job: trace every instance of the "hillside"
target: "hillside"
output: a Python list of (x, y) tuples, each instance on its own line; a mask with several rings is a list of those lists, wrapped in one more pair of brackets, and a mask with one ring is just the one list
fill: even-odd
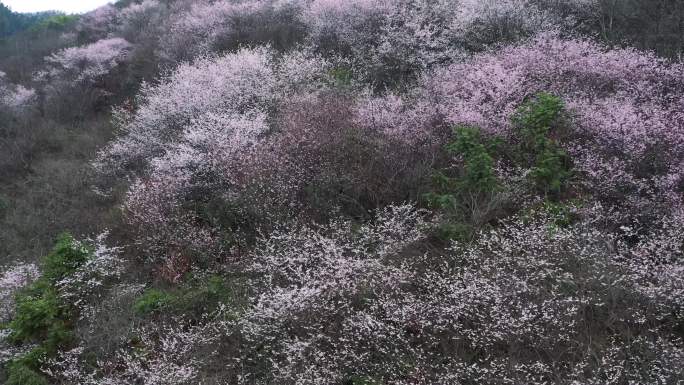
[(80, 15), (18, 15), (0, 5), (0, 382), (9, 385), (165, 385), (262, 384), (417, 385), (440, 384), (562, 385), (637, 384), (679, 385), (684, 379), (684, 4), (677, 0), (395, 0), (127, 0)]
[(0, 2), (0, 38), (6, 38), (15, 34), (29, 29), (58, 14), (54, 12), (45, 12), (29, 14), (16, 13)]

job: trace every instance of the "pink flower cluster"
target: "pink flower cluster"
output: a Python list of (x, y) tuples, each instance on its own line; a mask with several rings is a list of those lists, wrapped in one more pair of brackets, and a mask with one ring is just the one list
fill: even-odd
[(8, 268), (4, 268), (0, 276), (0, 321), (5, 322), (11, 320), (14, 302), (14, 297), (18, 290), (26, 286), (39, 276), (39, 272), (37, 266), (30, 264), (19, 264)]
[(67, 48), (50, 56), (45, 59), (50, 69), (38, 74), (38, 78), (42, 80), (55, 79), (64, 80), (68, 80), (79, 83), (82, 82), (94, 82), (104, 75), (108, 73), (122, 62), (126, 60), (128, 52), (131, 48), (131, 44), (122, 38), (111, 38), (101, 40), (85, 46)]
[[(632, 49), (609, 50), (601, 45), (584, 40), (563, 40), (553, 33), (544, 33), (527, 42), (476, 56), (464, 62), (438, 69), (424, 76), (421, 86), (412, 93), (401, 97), (390, 95), (365, 101), (360, 107), (361, 116), (374, 125), (384, 125), (384, 129), (404, 136), (409, 141), (432, 134), (439, 142), (453, 125), (471, 125), (479, 127), (489, 134), (515, 142), (516, 135), (511, 118), (520, 105), (541, 92), (551, 93), (564, 99), (569, 117), (569, 125), (575, 139), (562, 144), (570, 154), (586, 188), (609, 205), (626, 205), (628, 213), (636, 213), (645, 202), (637, 197), (649, 196), (648, 201), (666, 200), (665, 207), (680, 204), (678, 196), (683, 178), (681, 171), (684, 137), (684, 81), (684, 67)], [(614, 195), (618, 191), (623, 191), (623, 195)]]
[(303, 87), (315, 87), (316, 79), (324, 76), (327, 64), (324, 60), (301, 52), (285, 56), (275, 62), (273, 52), (266, 48), (246, 49), (217, 58), (206, 57), (179, 67), (175, 72), (155, 86), (145, 85), (138, 101), (139, 107), (136, 111), (119, 110), (118, 118), (126, 134), (109, 146), (101, 155), (98, 167), (103, 170), (137, 170), (141, 178), (131, 188), (126, 204), (131, 222), (147, 229), (149, 235), (148, 244), (167, 248), (170, 239), (191, 240), (192, 248), (201, 247), (205, 251), (209, 247), (212, 230), (201, 230), (194, 227), (192, 215), (183, 209), (183, 202), (191, 196), (230, 197), (244, 186), (245, 175), (254, 172), (256, 165), (266, 160), (268, 153), (256, 156), (253, 149), (270, 130), (269, 111), (289, 95)]
[(35, 98), (35, 90), (26, 88), (24, 86), (11, 84), (6, 80), (6, 74), (0, 71), (0, 108), (6, 108), (12, 111), (18, 111), (26, 107), (31, 105)]
[[(272, 361), (274, 382), (309, 384), (342, 382), (350, 376), (403, 384), (450, 384), (471, 381), (541, 384), (560, 377), (569, 383), (600, 383), (606, 371), (615, 370), (621, 357), (625, 365), (614, 375), (616, 380), (629, 378), (647, 382), (677, 378), (677, 365), (684, 358), (682, 340), (661, 338), (672, 331), (665, 325), (683, 309), (676, 299), (682, 287), (681, 262), (676, 256), (681, 252), (681, 235), (658, 250), (657, 262), (641, 251), (660, 242), (653, 237), (643, 246), (624, 249), (616, 256), (611, 239), (586, 222), (569, 228), (548, 228), (553, 218), (514, 219), (470, 244), (455, 244), (446, 255), (402, 255), (411, 242), (420, 239), (418, 218), (408, 207), (394, 207), (381, 214), (376, 226), (350, 233), (336, 224), (322, 232), (309, 229), (273, 236), (257, 251), (253, 266), (266, 274), (256, 287), (269, 288), (256, 298), (255, 307), (246, 314), (244, 327), (252, 343), (267, 343), (273, 349), (254, 359)], [(654, 333), (633, 341), (615, 340), (615, 351), (597, 352), (606, 362), (596, 361), (584, 344), (596, 330), (596, 322), (607, 328), (645, 328)], [(667, 226), (668, 237), (682, 232)], [(649, 273), (651, 262), (663, 267)], [(663, 345), (662, 351), (652, 338), (656, 335)], [(365, 239), (366, 230), (377, 235)], [(515, 350), (515, 363), (507, 354)], [(641, 298), (642, 292), (650, 298), (645, 303)], [(644, 288), (643, 279), (653, 284)]]
[(83, 15), (79, 20), (76, 29), (78, 33), (91, 38), (102, 39), (108, 37), (108, 35), (114, 31), (118, 22), (119, 12), (117, 8), (112, 5), (107, 4)]

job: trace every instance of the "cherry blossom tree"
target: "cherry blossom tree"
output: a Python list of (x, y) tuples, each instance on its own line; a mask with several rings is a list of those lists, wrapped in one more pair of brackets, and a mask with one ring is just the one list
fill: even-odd
[(124, 166), (134, 162), (152, 158), (175, 140), (185, 127), (205, 114), (216, 113), (225, 111), (239, 113), (248, 109), (256, 110), (267, 107), (272, 99), (275, 83), (271, 62), (271, 54), (266, 48), (260, 48), (253, 50), (245, 49), (215, 60), (209, 57), (199, 59), (193, 63), (181, 65), (174, 73), (156, 86), (144, 85), (137, 103), (140, 107), (133, 113), (123, 110), (119, 111), (119, 119), (126, 133), (121, 139), (111, 145), (105, 153)]
[(35, 91), (24, 87), (25, 86), (10, 84), (6, 79), (6, 74), (0, 71), (0, 106), (7, 108), (12, 111), (16, 111), (31, 104), (35, 99)]
[(370, 0), (342, 2), (322, 0), (313, 2), (304, 12), (304, 20), (309, 27), (309, 38), (318, 49), (349, 55), (357, 64), (355, 70), (366, 80), (383, 86), (395, 84), (414, 78), (421, 72), (439, 65), (458, 61), (472, 51), (479, 51), (499, 41), (513, 41), (549, 28), (546, 13), (531, 2), (524, 0), (502, 1), (438, 1), (406, 0), (396, 1)]
[(102, 39), (107, 38), (109, 34), (115, 30), (118, 22), (119, 12), (117, 8), (110, 4), (107, 4), (83, 15), (78, 21), (76, 28), (77, 31), (82, 38), (95, 39)]
[(46, 109), (52, 111), (58, 116), (62, 117), (66, 115), (82, 115), (90, 107), (95, 105), (109, 94), (108, 89), (113, 89), (104, 85), (113, 71), (118, 69), (128, 60), (132, 45), (122, 38), (108, 38), (83, 46), (66, 48), (45, 58), (46, 68), (36, 74), (35, 80), (40, 84), (45, 98), (44, 104)]
[(80, 47), (67, 48), (46, 58), (49, 68), (46, 72), (39, 73), (39, 79), (45, 79), (68, 78), (76, 82), (93, 82), (98, 80), (102, 76), (107, 74), (114, 68), (126, 59), (127, 53), (131, 47), (130, 43), (120, 38), (112, 38), (110, 39), (104, 39), (88, 45)]
[(189, 212), (182, 202), (202, 195), (207, 199), (214, 197), (230, 197), (240, 188), (244, 188), (245, 175), (258, 168), (245, 163), (258, 157), (252, 156), (252, 149), (271, 129), (269, 120), (279, 101), (302, 87), (309, 87), (325, 74), (326, 61), (303, 53), (287, 55), (276, 61), (273, 52), (267, 48), (245, 49), (217, 58), (206, 57), (179, 67), (175, 72), (155, 86), (145, 85), (138, 101), (139, 107), (133, 111), (120, 110), (118, 116), (124, 134), (101, 154), (98, 169), (118, 172), (132, 171), (141, 178), (131, 187), (126, 204), (131, 222), (148, 229), (150, 247), (168, 249), (169, 241), (175, 238), (178, 245), (190, 242), (192, 249), (204, 250), (203, 254), (210, 255), (219, 251), (211, 248), (214, 229), (204, 229), (195, 226), (197, 213)]
[(26, 286), (39, 276), (39, 272), (37, 266), (30, 264), (19, 264), (3, 269), (2, 275), (0, 275), (0, 309), (2, 312), (0, 318), (1, 322), (6, 322), (11, 319), (14, 301), (14, 296), (18, 290)]
[(297, 0), (260, 0), (240, 1), (224, 0), (222, 1), (205, 1), (193, 2), (181, 12), (179, 7), (175, 12), (168, 30), (162, 37), (163, 43), (161, 47), (167, 58), (174, 60), (187, 60), (207, 52), (221, 52), (244, 45), (270, 43), (276, 48), (286, 48), (293, 45), (304, 35), (303, 26), (299, 18), (305, 1)]
[[(361, 228), (354, 237), (338, 223), (322, 231), (308, 230), (274, 235), (256, 251), (255, 269), (266, 274), (258, 287), (268, 287), (245, 317), (245, 327), (251, 343), (267, 343), (272, 349), (257, 355), (252, 359), (272, 362), (273, 383), (338, 383), (352, 379), (398, 383), (459, 383), (471, 381), (505, 381), (540, 384), (553, 379), (565, 382), (599, 383), (608, 377), (646, 382), (662, 380), (666, 382), (680, 378), (675, 368), (682, 360), (683, 347), (662, 317), (674, 317), (682, 306), (655, 294), (652, 303), (640, 299), (638, 282), (649, 275), (645, 269), (625, 270), (623, 263), (647, 263), (650, 258), (618, 241), (631, 258), (616, 254), (611, 241), (588, 221), (571, 227), (548, 229), (554, 218), (514, 219), (470, 244), (454, 244), (447, 254), (403, 257), (398, 252), (420, 237), (415, 215), (405, 208), (392, 208), (381, 214), (377, 227)], [(585, 345), (605, 332), (591, 325), (596, 322), (611, 329), (636, 328), (647, 334), (638, 340), (616, 338), (595, 358)], [(674, 256), (682, 250), (679, 244), (665, 255)], [(624, 362), (623, 370), (612, 373), (617, 362)], [(680, 269), (680, 262), (668, 262), (669, 268)], [(515, 350), (515, 365), (510, 360), (510, 349)], [(654, 312), (655, 303), (665, 311)], [(662, 351), (655, 340), (664, 344)], [(370, 240), (371, 249), (363, 247)], [(674, 287), (681, 285), (681, 276)]]

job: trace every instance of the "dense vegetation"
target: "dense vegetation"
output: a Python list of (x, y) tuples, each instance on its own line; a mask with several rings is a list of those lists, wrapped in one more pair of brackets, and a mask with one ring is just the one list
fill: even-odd
[(0, 380), (10, 385), (217, 384), (650, 384), (677, 385), (684, 381), (684, 53), (684, 5), (679, 0), (395, 0), (148, 0), (118, 2), (81, 15), (48, 14), (30, 25), (4, 19), (29, 20), (0, 8), (0, 54)]
[(11, 9), (0, 3), (0, 38), (6, 38), (19, 32), (34, 28), (39, 28), (39, 25), (49, 22), (50, 19), (61, 17), (64, 15), (54, 12), (44, 12), (28, 14), (13, 12)]

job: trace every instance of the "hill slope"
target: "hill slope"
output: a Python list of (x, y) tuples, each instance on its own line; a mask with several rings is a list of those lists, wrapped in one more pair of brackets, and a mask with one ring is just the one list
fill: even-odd
[(684, 76), (681, 1), (434, 0), (147, 0), (119, 2), (80, 16), (58, 16), (7, 38), (0, 48), (0, 380), (8, 385), (212, 384), (560, 384), (679, 384), (684, 378)]

